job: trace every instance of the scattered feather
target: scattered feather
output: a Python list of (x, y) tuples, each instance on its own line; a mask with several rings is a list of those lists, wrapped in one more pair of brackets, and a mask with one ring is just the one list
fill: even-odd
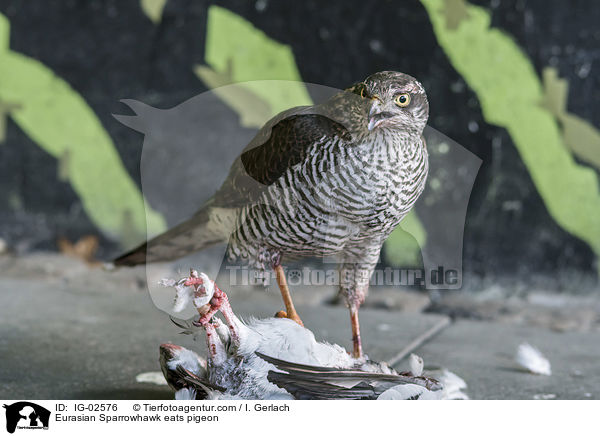
[(170, 279), (164, 278), (157, 283), (161, 286), (168, 287), (174, 287), (177, 283), (174, 279)]
[(467, 389), (467, 384), (464, 379), (463, 379), (454, 373), (445, 368), (442, 368), (434, 371), (427, 371), (427, 374), (437, 379), (443, 386), (443, 392), (442, 399), (447, 400), (469, 400), (468, 394), (462, 391)]
[(537, 394), (533, 396), (534, 401), (535, 400), (547, 400), (556, 399), (557, 395), (555, 394)]
[(524, 369), (534, 374), (551, 376), (551, 367), (550, 363), (540, 351), (536, 348), (527, 343), (523, 343), (518, 348), (515, 360)]
[(166, 381), (162, 372), (155, 371), (151, 372), (147, 372), (141, 373), (136, 376), (136, 381), (139, 383), (149, 383), (159, 385), (167, 385), (167, 381)]
[(419, 356), (413, 353), (409, 356), (409, 364), (410, 370), (413, 376), (421, 376), (423, 372), (424, 363), (423, 359)]

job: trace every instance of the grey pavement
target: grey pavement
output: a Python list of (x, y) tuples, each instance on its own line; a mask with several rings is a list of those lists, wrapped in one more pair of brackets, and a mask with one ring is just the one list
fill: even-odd
[[(108, 273), (98, 269), (90, 269), (77, 261), (49, 256), (18, 264), (0, 263), (3, 272), (0, 281), (0, 399), (167, 399), (173, 397), (168, 387), (136, 382), (136, 374), (158, 370), (158, 345), (163, 342), (172, 342), (197, 350), (201, 355), (206, 351), (203, 342), (194, 342), (190, 336), (182, 335), (166, 314), (154, 306), (144, 286), (144, 270), (136, 269)], [(426, 367), (446, 367), (467, 381), (469, 397), (480, 399), (530, 399), (539, 394), (551, 394), (560, 399), (600, 398), (600, 337), (597, 332), (555, 332), (545, 328), (486, 321), (456, 321), (416, 351), (424, 358)], [(414, 339), (444, 319), (444, 315), (367, 308), (360, 315), (366, 353), (374, 360), (388, 360)], [(309, 298), (302, 298), (297, 308), (305, 323), (319, 339), (337, 343), (349, 349), (351, 344), (347, 309), (340, 307), (308, 304)], [(244, 292), (236, 291), (229, 294), (233, 309), (241, 318), (271, 316), (282, 307), (278, 292)], [(512, 361), (518, 344), (526, 341), (541, 349), (552, 363), (553, 376), (537, 376), (518, 370)], [(400, 362), (397, 367), (402, 369), (406, 362)]]
[[(510, 325), (478, 321), (457, 321), (416, 352), (424, 358), (426, 366), (431, 364), (444, 366), (464, 378), (469, 387), (467, 391), (471, 399), (533, 399), (537, 395), (551, 395), (558, 399), (600, 399), (600, 335), (596, 332), (583, 333), (577, 332), (555, 332), (537, 327)], [(513, 361), (518, 345), (527, 342), (539, 349), (552, 364), (552, 376), (534, 375), (520, 370)]]

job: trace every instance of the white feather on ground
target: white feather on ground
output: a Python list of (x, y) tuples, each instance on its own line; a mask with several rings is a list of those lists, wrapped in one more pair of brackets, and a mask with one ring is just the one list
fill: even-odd
[(162, 372), (153, 371), (151, 372), (146, 372), (136, 375), (136, 382), (141, 383), (147, 383), (159, 385), (167, 385), (167, 381), (166, 381)]
[(434, 377), (443, 385), (443, 392), (442, 399), (449, 400), (469, 400), (468, 395), (462, 391), (467, 389), (467, 383), (462, 378), (445, 368), (443, 368), (438, 371), (430, 373)]
[(536, 348), (527, 343), (522, 343), (518, 348), (515, 358), (516, 362), (524, 369), (534, 374), (551, 376), (551, 365), (547, 358)]

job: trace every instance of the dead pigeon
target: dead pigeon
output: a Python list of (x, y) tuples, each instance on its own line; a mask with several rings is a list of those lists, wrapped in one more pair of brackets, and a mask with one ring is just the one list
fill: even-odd
[[(211, 280), (205, 275), (192, 271), (190, 276), (179, 281), (162, 281), (165, 285), (175, 287), (177, 295), (174, 306), (181, 311), (189, 304), (193, 304), (201, 316), (193, 325), (205, 328), (208, 357), (206, 361), (193, 352), (171, 344), (162, 344), (161, 349), (161, 366), (169, 385), (175, 389), (177, 398), (218, 399), (375, 399), (393, 388), (384, 397), (404, 398), (441, 397), (442, 384), (433, 379), (407, 372), (400, 374), (386, 364), (370, 361), (367, 357), (353, 358), (339, 345), (316, 341), (313, 332), (286, 318), (251, 319), (244, 323), (234, 314), (226, 294)], [(224, 316), (224, 324), (214, 316), (218, 311)]]

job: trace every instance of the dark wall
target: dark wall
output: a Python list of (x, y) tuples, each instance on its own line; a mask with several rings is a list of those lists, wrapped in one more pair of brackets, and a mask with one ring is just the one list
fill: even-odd
[[(477, 96), (453, 67), (438, 43), (425, 8), (418, 1), (254, 2), (240, 1), (216, 2), (254, 24), (272, 39), (291, 46), (303, 81), (341, 88), (378, 70), (400, 70), (421, 79), (427, 90), (431, 106), (430, 125), (469, 149), (483, 160), (470, 203), (465, 234), (465, 265), (468, 271), (487, 276), (519, 274), (524, 279), (536, 273), (552, 276), (572, 270), (595, 276), (596, 255), (585, 241), (575, 238), (559, 226), (549, 214), (508, 132), (484, 121)], [(138, 184), (142, 136), (115, 121), (110, 114), (123, 112), (120, 98), (133, 98), (161, 108), (169, 108), (207, 89), (193, 73), (191, 66), (203, 63), (208, 1), (167, 1), (160, 23), (154, 24), (143, 12), (137, 1), (1, 1), (0, 10), (11, 22), (10, 49), (39, 60), (67, 82), (85, 98), (111, 136), (130, 175)], [(473, 1), (491, 10), (492, 25), (512, 35), (531, 60), (540, 76), (544, 67), (553, 66), (569, 82), (568, 111), (600, 128), (598, 64), (600, 55), (600, 10), (593, 1), (553, 1)], [(70, 185), (57, 179), (57, 161), (28, 138), (9, 118), (4, 143), (0, 144), (0, 236), (19, 249), (54, 248), (58, 234), (74, 239), (84, 234), (100, 234), (83, 211), (80, 201)], [(107, 256), (119, 250), (117, 242), (102, 238), (102, 255)]]

